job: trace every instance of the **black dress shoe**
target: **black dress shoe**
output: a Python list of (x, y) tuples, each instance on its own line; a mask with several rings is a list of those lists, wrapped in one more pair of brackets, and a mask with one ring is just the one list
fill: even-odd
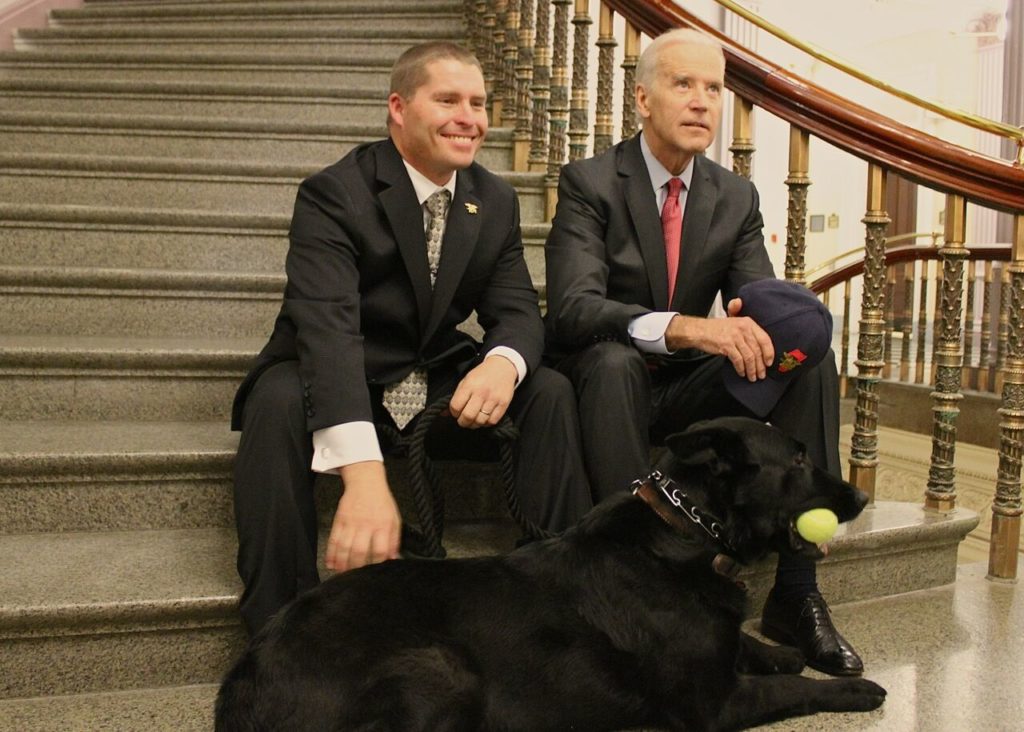
[(770, 593), (763, 610), (761, 624), (761, 633), (776, 642), (797, 647), (804, 655), (809, 666), (825, 673), (836, 676), (860, 676), (863, 672), (863, 662), (853, 648), (836, 629), (831, 619), (827, 604), (820, 594), (815, 592), (797, 600), (782, 602), (775, 599), (774, 593)]

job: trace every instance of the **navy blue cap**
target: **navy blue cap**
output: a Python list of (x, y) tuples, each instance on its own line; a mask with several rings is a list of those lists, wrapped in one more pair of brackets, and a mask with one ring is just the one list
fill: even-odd
[(766, 378), (752, 382), (737, 374), (731, 362), (727, 361), (723, 366), (723, 378), (729, 393), (758, 417), (767, 417), (791, 382), (823, 359), (830, 347), (832, 336), (832, 317), (828, 310), (808, 288), (793, 282), (775, 279), (763, 279), (742, 285), (737, 294), (743, 303), (739, 315), (752, 318), (771, 338), (775, 353), (775, 360), (767, 370)]

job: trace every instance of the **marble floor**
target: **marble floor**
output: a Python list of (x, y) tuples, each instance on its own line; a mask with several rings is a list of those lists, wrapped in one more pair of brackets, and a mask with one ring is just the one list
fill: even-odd
[[(961, 564), (955, 584), (905, 595), (838, 606), (832, 609), (838, 625), (864, 655), (868, 676), (888, 689), (888, 699), (881, 709), (867, 714), (823, 714), (760, 727), (765, 730), (818, 731), (878, 730), (886, 732), (1018, 732), (1024, 728), (1024, 591), (1019, 586), (985, 580), (985, 563)], [(0, 729), (22, 732), (96, 732), (100, 730), (163, 732), (186, 732), (212, 729), (213, 685), (0, 702)]]

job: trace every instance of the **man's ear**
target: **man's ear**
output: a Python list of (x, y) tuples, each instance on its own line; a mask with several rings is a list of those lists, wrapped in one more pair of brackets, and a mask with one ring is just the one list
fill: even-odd
[(400, 127), (403, 125), (403, 120), (405, 104), (403, 98), (396, 92), (392, 92), (388, 99), (388, 106), (389, 116), (392, 122)]
[(694, 467), (706, 467), (712, 474), (719, 475), (740, 470), (751, 464), (750, 456), (741, 436), (732, 430), (720, 427), (710, 426), (708, 422), (699, 422), (683, 432), (671, 435), (666, 440), (666, 445), (681, 464)]
[(635, 90), (635, 100), (637, 112), (641, 118), (645, 119), (649, 118), (650, 114), (648, 103), (648, 98), (647, 91), (643, 85), (637, 83)]

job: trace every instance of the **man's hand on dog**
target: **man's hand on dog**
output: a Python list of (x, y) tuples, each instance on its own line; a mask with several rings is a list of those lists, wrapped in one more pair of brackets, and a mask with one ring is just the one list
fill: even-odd
[(742, 308), (742, 301), (736, 297), (727, 304), (727, 318), (701, 318), (678, 315), (671, 320), (665, 334), (665, 342), (668, 349), (674, 351), (684, 348), (696, 348), (707, 353), (727, 356), (738, 374), (752, 382), (764, 378), (775, 357), (774, 350), (770, 337), (753, 319), (739, 315)]
[(504, 414), (512, 398), (518, 375), (515, 365), (508, 359), (498, 354), (485, 358), (483, 362), (468, 372), (460, 382), (453, 395), (449, 408), (452, 416), (456, 418), (460, 427), (472, 429), (496, 425)]
[(332, 525), (325, 556), (325, 562), (328, 569), (341, 572), (399, 557), (401, 521), (398, 509), (387, 483), (383, 462), (369, 461), (351, 464), (341, 468), (343, 491)]

